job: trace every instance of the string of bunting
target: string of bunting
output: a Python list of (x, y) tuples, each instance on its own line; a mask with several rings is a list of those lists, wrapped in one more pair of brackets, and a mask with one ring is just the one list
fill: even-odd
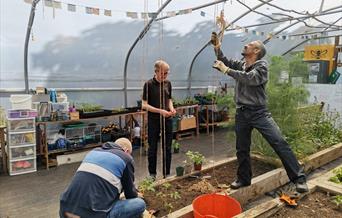
[[(83, 5), (79, 5), (67, 3), (61, 1), (49, 0), (42, 0), (44, 5), (44, 6), (53, 8), (54, 9), (65, 9), (70, 12), (76, 12), (80, 8), (84, 8), (84, 13), (92, 15), (97, 15), (112, 16), (113, 12), (121, 13), (125, 13), (127, 17), (134, 19), (141, 19), (156, 18), (158, 13), (152, 12), (134, 12), (113, 10), (87, 6)], [(243, 33), (250, 34), (257, 36), (267, 36), (268, 39), (274, 38), (284, 40), (309, 39), (313, 39), (319, 37), (319, 34), (295, 35), (275, 35), (272, 33), (268, 33), (261, 31), (252, 30), (236, 25), (232, 23), (227, 23), (231, 29), (234, 29)], [(180, 15), (188, 14), (192, 13), (192, 8), (185, 9), (176, 11), (167, 11), (166, 14), (167, 17), (172, 17)], [(203, 11), (200, 11), (200, 16), (204, 17), (209, 16), (213, 16)], [(32, 0), (24, 0), (25, 3), (32, 4)]]
[[(125, 13), (127, 18), (128, 17), (134, 19), (139, 19), (156, 18), (158, 13), (154, 12), (138, 12), (122, 11), (93, 7), (82, 5), (72, 4), (60, 1), (50, 0), (42, 0), (44, 6), (53, 8), (54, 9), (64, 9), (70, 12), (75, 12), (81, 8), (83, 8), (86, 14), (97, 15), (112, 16), (113, 11), (114, 12), (119, 13)], [(190, 7), (189, 9), (185, 9), (176, 11), (170, 11), (166, 12), (166, 16), (171, 17), (192, 13), (192, 9)], [(32, 4), (32, 0), (24, 0), (25, 3)]]
[[(288, 40), (295, 40), (302, 39), (300, 40), (307, 39), (313, 39), (318, 38), (321, 33), (320, 34), (314, 33), (316, 34), (300, 34), (302, 35), (288, 34), (274, 35), (273, 33), (269, 33), (261, 31), (251, 30), (247, 28), (236, 25), (237, 24), (227, 22), (227, 27), (228, 25), (230, 29), (233, 29), (239, 31), (243, 33), (250, 34), (257, 36), (267, 36), (268, 39), (277, 38), (275, 39)], [(207, 15), (211, 16), (211, 15), (203, 11), (200, 11), (200, 15), (203, 17), (207, 16)]]

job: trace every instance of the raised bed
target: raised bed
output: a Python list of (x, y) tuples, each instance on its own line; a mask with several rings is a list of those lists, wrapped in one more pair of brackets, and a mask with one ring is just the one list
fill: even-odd
[[(202, 194), (211, 193), (221, 189), (226, 189), (230, 183), (234, 181), (236, 177), (237, 164), (236, 157), (226, 162), (217, 164), (215, 167), (201, 171), (200, 176), (195, 174), (170, 181), (166, 184), (165, 182), (155, 187), (155, 191), (149, 191), (144, 194), (145, 200), (147, 204), (147, 208), (149, 209), (160, 210), (156, 215), (159, 217), (166, 215), (172, 211), (174, 211), (184, 207), (192, 203), (193, 199)], [(254, 176), (258, 176), (275, 169), (275, 167), (260, 161), (252, 160), (252, 171)], [(179, 194), (180, 198), (175, 197), (175, 191)]]
[[(254, 199), (258, 196), (270, 191), (283, 185), (289, 182), (288, 178), (284, 169), (282, 168), (278, 168), (256, 177), (252, 179), (252, 183), (250, 186), (242, 188), (237, 190), (232, 190), (228, 189), (224, 191), (239, 201), (243, 205), (248, 201)], [(307, 157), (303, 163), (306, 170), (309, 171), (317, 168), (338, 158), (342, 156), (342, 143), (329, 147), (329, 148)], [(179, 217), (188, 218), (193, 217), (193, 209), (191, 204), (190, 204), (174, 212), (170, 213), (167, 217)], [(158, 183), (162, 184), (167, 180), (163, 180)], [(234, 177), (236, 171), (232, 171)], [(173, 181), (178, 180), (176, 177)], [(250, 217), (248, 216), (241, 216), (244, 217)], [(260, 156), (256, 158), (260, 159)], [(226, 184), (229, 184), (227, 180)]]

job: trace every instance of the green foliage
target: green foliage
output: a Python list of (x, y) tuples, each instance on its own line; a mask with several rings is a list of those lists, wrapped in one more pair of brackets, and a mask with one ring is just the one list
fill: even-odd
[(170, 197), (175, 200), (180, 199), (181, 199), (181, 194), (180, 196), (179, 192), (175, 191), (175, 192), (170, 193)]
[(148, 191), (153, 192), (157, 191), (155, 189), (155, 184), (152, 178), (146, 178), (142, 181), (141, 181), (138, 187), (138, 190), (143, 193), (147, 192)]
[(163, 202), (163, 206), (168, 210), (169, 210), (169, 214), (173, 208), (173, 204), (170, 201), (170, 199), (177, 200), (181, 198), (181, 195), (176, 191), (168, 193), (164, 193), (171, 189), (171, 184), (169, 183), (165, 183), (160, 186), (160, 190), (158, 190), (159, 192), (155, 195), (159, 197), (160, 197)]
[[(336, 127), (336, 122), (339, 118), (339, 114), (327, 113), (322, 112), (322, 105), (317, 105), (302, 107), (300, 106), (306, 104), (309, 93), (303, 86), (295, 86), (290, 83), (278, 83), (281, 71), (285, 70), (290, 72), (290, 76), (298, 76), (298, 72), (303, 72), (304, 76), (306, 73), (306, 63), (301, 61), (301, 53), (287, 60), (276, 56), (271, 58), (270, 73), (270, 81), (267, 87), (268, 99), (268, 108), (272, 114), (272, 116), (280, 128), (286, 139), (298, 157), (302, 158), (324, 148), (342, 141), (342, 131)], [(262, 154), (275, 157), (276, 155), (271, 147), (256, 130), (252, 134), (252, 139), (255, 151)]]
[(226, 108), (231, 109), (235, 108), (235, 105), (234, 98), (233, 94), (223, 94), (219, 95), (216, 95), (216, 103), (219, 108)]
[(218, 107), (222, 109), (224, 109), (229, 108), (227, 109), (235, 108), (234, 95), (231, 93), (227, 94), (211, 93), (207, 93), (203, 96), (208, 102), (212, 102), (213, 104), (217, 104)]
[(171, 186), (171, 184), (166, 182), (167, 183), (162, 184), (162, 187), (166, 189), (166, 190), (170, 188)]
[(180, 143), (176, 140), (172, 140), (172, 148), (177, 149), (179, 149), (180, 145)]
[(338, 184), (342, 184), (342, 167), (340, 167), (338, 168), (333, 171), (334, 174), (335, 175), (330, 178), (329, 177), (329, 181), (331, 181)]
[(104, 107), (101, 105), (90, 103), (77, 103), (76, 106), (77, 109), (84, 112), (93, 112), (101, 110)]
[(182, 100), (172, 98), (174, 99), (172, 99), (174, 107), (176, 107), (186, 105), (193, 105), (198, 104), (198, 101), (195, 99), (190, 97), (186, 97), (186, 98)]
[(204, 162), (205, 158), (206, 157), (202, 154), (196, 151), (197, 152), (194, 152), (190, 150), (186, 152), (187, 157), (194, 163), (196, 164), (200, 164)]
[(342, 195), (336, 195), (333, 200), (333, 202), (337, 204), (338, 206), (342, 204)]
[(290, 78), (293, 77), (302, 77), (304, 83), (308, 82), (309, 73), (307, 64), (304, 61), (303, 63), (304, 53), (298, 53), (291, 56), (289, 62), (289, 74)]

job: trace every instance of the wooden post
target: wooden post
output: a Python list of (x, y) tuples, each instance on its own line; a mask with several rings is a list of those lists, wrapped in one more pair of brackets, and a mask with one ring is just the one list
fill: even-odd
[(7, 173), (7, 161), (5, 147), (5, 136), (4, 138), (5, 132), (5, 128), (7, 127), (0, 127), (0, 141), (2, 157), (3, 172), (6, 173)]

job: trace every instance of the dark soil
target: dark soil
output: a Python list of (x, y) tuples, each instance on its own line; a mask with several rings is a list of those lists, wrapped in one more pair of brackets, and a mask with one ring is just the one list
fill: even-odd
[(342, 217), (342, 210), (339, 211), (336, 204), (332, 202), (332, 197), (325, 193), (317, 191), (313, 193), (306, 196), (298, 202), (298, 206), (296, 208), (284, 207), (271, 217), (276, 218), (276, 217), (287, 218), (308, 218), (306, 217), (315, 218), (335, 217), (334, 218)]
[[(217, 190), (219, 190), (222, 185), (229, 187), (229, 184), (235, 180), (236, 176), (237, 166), (237, 162), (235, 161), (217, 167), (213, 169), (206, 170), (201, 172), (201, 177), (210, 176), (212, 177), (203, 180), (198, 178), (188, 177), (178, 180), (170, 182), (171, 186), (167, 187), (165, 185), (161, 185), (157, 187), (155, 192), (148, 192), (144, 193), (145, 200), (147, 204), (147, 209), (149, 210), (153, 209), (158, 211), (155, 215), (158, 217), (164, 216), (170, 213), (186, 206), (190, 205), (194, 199), (198, 196), (202, 194), (208, 193), (212, 193)], [(265, 173), (274, 169), (274, 167), (259, 161), (252, 160), (252, 172), (254, 177)], [(178, 192), (181, 198), (175, 199), (174, 193)]]

